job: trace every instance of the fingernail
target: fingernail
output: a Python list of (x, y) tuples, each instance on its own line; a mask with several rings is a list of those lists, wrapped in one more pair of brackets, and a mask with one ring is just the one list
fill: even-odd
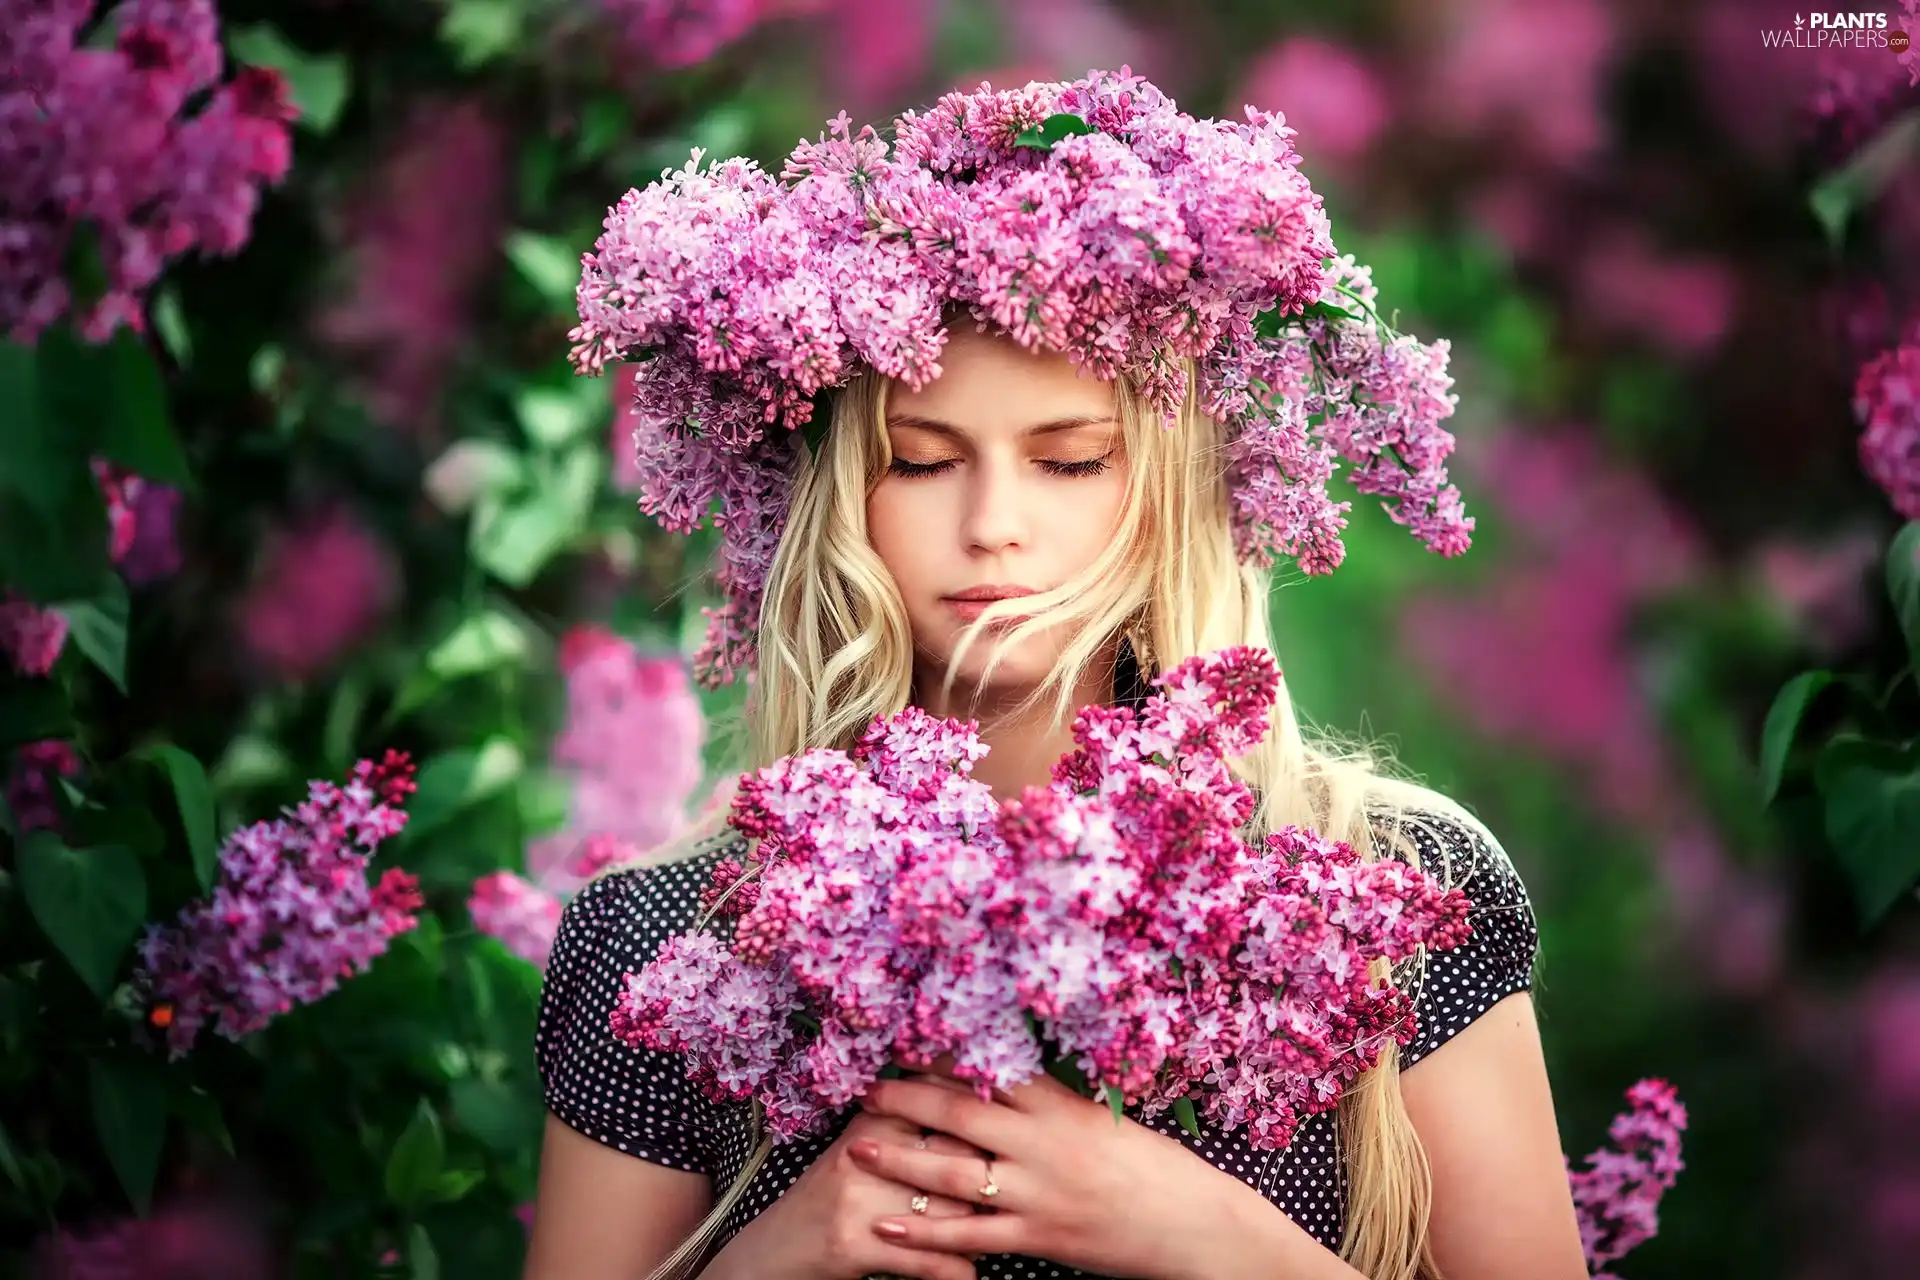
[(894, 1221), (881, 1221), (874, 1226), (877, 1233), (888, 1238), (897, 1239), (907, 1236), (907, 1229), (905, 1225)]
[(876, 1158), (879, 1154), (879, 1144), (872, 1140), (858, 1140), (850, 1146), (850, 1153), (857, 1158), (870, 1160)]

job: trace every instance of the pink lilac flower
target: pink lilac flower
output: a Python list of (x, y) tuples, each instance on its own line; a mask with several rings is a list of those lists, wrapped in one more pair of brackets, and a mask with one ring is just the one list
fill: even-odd
[(400, 806), (414, 790), (413, 767), (405, 755), (389, 751), (382, 761), (360, 760), (343, 787), (324, 781), (310, 782), (306, 801), (274, 818), (234, 832), (220, 849), (218, 876), (211, 896), (188, 904), (170, 925), (151, 925), (140, 947), (136, 983), (147, 1004), (150, 1024), (163, 1033), (172, 1059), (186, 1055), (204, 1028), (236, 1041), (296, 1008), (320, 1000), (383, 953), (393, 937), (414, 927), (423, 902), (413, 875), (391, 867), (370, 885), (367, 866), (381, 844), (404, 828), (406, 815)]
[[(191, 252), (231, 255), (247, 241), (261, 186), (279, 183), (291, 163), (288, 122), (296, 116), (279, 72), (249, 67), (224, 82), (218, 23), (210, 0), (128, 0), (114, 9), (105, 41), (77, 41), (95, 6), (74, 1), (6, 0), (0, 11), (0, 158), (0, 332), (31, 345), (45, 328), (70, 315), (85, 338), (102, 341), (122, 324), (143, 329), (144, 295), (170, 261)], [(66, 259), (83, 229), (94, 238), (106, 286), (98, 298), (76, 298), (65, 276)]]
[(144, 479), (131, 501), (134, 519), (134, 534), (119, 562), (120, 575), (132, 586), (145, 586), (168, 579), (178, 573), (182, 563), (182, 552), (177, 531), (181, 491), (168, 485)]
[[(891, 145), (869, 126), (855, 133), (843, 112), (820, 139), (799, 144), (776, 176), (738, 157), (701, 169), (701, 157), (620, 199), (583, 266), (572, 357), (581, 373), (599, 374), (609, 361), (644, 358), (630, 402), (640, 508), (671, 532), (694, 532), (719, 505), (721, 608), (712, 610), (694, 674), (705, 685), (723, 684), (749, 663), (768, 568), (785, 521), (798, 434), (815, 412), (816, 398), (866, 369), (918, 388), (939, 376), (947, 310), (955, 306), (1026, 346), (1060, 351), (1107, 381), (1125, 377), (1169, 420), (1195, 395), (1200, 408), (1230, 424), (1239, 552), (1259, 566), (1290, 555), (1313, 574), (1338, 566), (1345, 509), (1325, 492), (1335, 466), (1347, 462), (1356, 485), (1431, 548), (1449, 556), (1465, 550), (1472, 528), (1443, 465), (1455, 442), (1439, 425), (1454, 409), (1445, 342), (1423, 345), (1380, 324), (1366, 270), (1336, 255), (1322, 203), (1300, 172), (1286, 125), (1254, 107), (1240, 123), (1195, 119), (1126, 68), (1072, 82), (950, 94), (893, 122)], [(1057, 114), (1075, 115), (1089, 130), (1043, 148), (1020, 145), (1022, 134)]]
[(480, 100), (431, 98), (417, 101), (402, 112), (372, 170), (334, 213), (334, 238), (341, 246), (344, 267), (338, 288), (324, 300), (313, 322), (316, 335), (350, 370), (350, 380), (373, 415), (383, 423), (427, 440), (439, 435), (441, 393), (474, 323), (478, 292), (496, 265), (508, 212), (510, 144), (505, 126)]
[(1173, 39), (1166, 33), (1144, 31), (1107, 0), (999, 0), (994, 7), (999, 22), (1004, 62), (988, 67), (972, 68), (965, 84), (953, 83), (949, 88), (965, 88), (983, 80), (1004, 84), (1017, 84), (1077, 73), (1088, 66), (1146, 65), (1148, 61), (1167, 62), (1173, 55)]
[(1834, 655), (1863, 637), (1872, 622), (1869, 571), (1881, 557), (1883, 540), (1875, 530), (1860, 527), (1823, 539), (1779, 537), (1763, 542), (1754, 552), (1754, 571), (1759, 584), (1786, 619), (1817, 651)]
[[(1920, 48), (1911, 43), (1908, 48), (1898, 55), (1900, 65), (1908, 71), (1910, 86), (1920, 86)], [(1920, 34), (1920, 0), (1901, 0), (1901, 10), (1904, 21), (1904, 29), (1911, 38)]]
[(6, 784), (6, 801), (17, 831), (22, 833), (38, 829), (57, 829), (60, 824), (60, 813), (56, 798), (57, 778), (78, 776), (82, 763), (72, 744), (61, 740), (49, 739), (21, 745), (14, 754)]
[(1687, 1126), (1687, 1113), (1672, 1086), (1663, 1080), (1647, 1079), (1627, 1090), (1628, 1110), (1615, 1118), (1609, 1129), (1612, 1146), (1600, 1148), (1586, 1157), (1586, 1168), (1576, 1172), (1568, 1162), (1584, 1251), (1594, 1271), (1624, 1255), (1657, 1233), (1659, 1201), (1683, 1169), (1680, 1136)]
[(1717, 347), (1731, 324), (1736, 302), (1737, 278), (1729, 266), (1711, 257), (1670, 255), (1658, 251), (1638, 232), (1622, 229), (1592, 238), (1579, 264), (1576, 283), (1585, 312), (1604, 326), (1693, 356)]
[(920, 1067), (952, 1052), (955, 1074), (986, 1093), (1031, 1079), (1052, 1059), (1072, 1063), (1092, 1085), (1156, 1115), (1188, 1097), (1216, 1125), (1247, 1129), (1255, 1147), (1283, 1148), (1301, 1118), (1335, 1105), (1346, 1083), (1413, 1032), (1412, 1005), (1398, 989), (1373, 987), (1368, 963), (1456, 945), (1467, 933), (1466, 899), (1398, 860), (1363, 863), (1353, 848), (1290, 826), (1253, 848), (1239, 837), (1254, 796), (1225, 766), (1265, 736), (1279, 675), (1265, 651), (1239, 647), (1174, 668), (1142, 708), (1087, 708), (1074, 723), (1075, 750), (1056, 764), (1052, 781), (1000, 806), (970, 771), (985, 752), (973, 724), (934, 718), (914, 707), (872, 725), (854, 752), (809, 750), (739, 780), (732, 826), (758, 843), (752, 862), (722, 861), (701, 901), (727, 931), (677, 935), (641, 973), (629, 975), (610, 1025), (627, 1042), (687, 1055), (689, 1078), (712, 1098), (758, 1097), (778, 1140), (810, 1132), (860, 1095), (890, 1060)]
[(343, 507), (331, 507), (271, 532), (252, 581), (237, 605), (236, 623), (245, 652), (267, 672), (281, 680), (300, 681), (321, 673), (377, 626), (399, 595), (399, 571), (392, 552)]
[(491, 873), (476, 881), (467, 905), (475, 927), (499, 940), (513, 954), (543, 968), (555, 938), (562, 909), (561, 899), (511, 872), (502, 870)]
[(1390, 124), (1392, 108), (1377, 72), (1359, 54), (1344, 45), (1318, 37), (1301, 35), (1288, 38), (1259, 57), (1250, 68), (1239, 98), (1283, 115), (1315, 163), (1329, 162), (1345, 168), (1364, 155)]
[(40, 677), (49, 674), (60, 655), (68, 632), (67, 618), (55, 610), (42, 608), (8, 592), (0, 601), (0, 650), (4, 650), (16, 673), (30, 677)]
[(1920, 520), (1920, 327), (1913, 328), (1899, 345), (1871, 360), (1859, 371), (1853, 394), (1853, 411), (1863, 430), (1857, 449), (1868, 476), (1886, 493), (1896, 511), (1907, 520)]

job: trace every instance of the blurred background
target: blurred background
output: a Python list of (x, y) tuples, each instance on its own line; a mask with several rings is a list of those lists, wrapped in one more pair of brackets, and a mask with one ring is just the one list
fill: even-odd
[[(1359, 501), (1341, 572), (1275, 592), (1279, 655), (1306, 715), (1333, 732), (1379, 735), (1406, 767), (1478, 810), (1531, 885), (1543, 932), (1538, 1000), (1568, 1155), (1593, 1151), (1636, 1078), (1669, 1078), (1690, 1110), (1685, 1166), (1654, 1238), (1615, 1268), (1626, 1279), (1912, 1276), (1920, 1241), (1920, 524), (1920, 196), (1920, 78), (1898, 6), (1838, 42), (1843, 19), (1759, 0), (222, 0), (0, 0), (0, 412), (0, 742), (7, 789), (0, 862), (0, 1246), (8, 1273), (83, 1276), (517, 1276), (542, 1118), (531, 1044), (541, 965), (562, 900), (594, 866), (681, 830), (723, 777), (738, 691), (690, 684), (710, 541), (661, 535), (636, 512), (613, 379), (577, 380), (565, 364), (578, 263), (611, 203), (701, 147), (774, 165), (839, 109), (876, 122), (947, 90), (1132, 65), (1198, 114), (1284, 111), (1342, 249), (1369, 263), (1399, 329), (1453, 342), (1458, 479), (1480, 524), (1471, 555), (1443, 562)], [(280, 826), (244, 830), (394, 748), (421, 766), (406, 825), (363, 875), (279, 887), (266, 925), (305, 948), (302, 982), (272, 987), (235, 952), (181, 968), (196, 933), (252, 911), (236, 884), (261, 849), (323, 854), (363, 792)], [(253, 1012), (200, 1026), (194, 1002), (222, 972)], [(343, 922), (330, 941), (301, 934), (303, 911)]]

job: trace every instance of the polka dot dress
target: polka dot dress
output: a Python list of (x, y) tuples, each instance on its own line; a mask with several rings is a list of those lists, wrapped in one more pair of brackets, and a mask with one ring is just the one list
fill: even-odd
[[(640, 1159), (709, 1176), (718, 1195), (743, 1169), (754, 1145), (748, 1105), (710, 1103), (690, 1087), (678, 1058), (628, 1046), (612, 1037), (608, 1019), (625, 974), (640, 969), (669, 937), (688, 928), (696, 914), (698, 897), (715, 862), (737, 849), (719, 844), (682, 863), (611, 874), (587, 886), (567, 908), (549, 961), (537, 1030), (537, 1052), (548, 1106), (563, 1122), (606, 1145)], [(1477, 829), (1446, 816), (1423, 815), (1404, 827), (1427, 870), (1464, 890), (1472, 902), (1472, 937), (1457, 949), (1428, 956), (1423, 970), (1410, 970), (1399, 979), (1415, 995), (1418, 1031), (1402, 1052), (1403, 1066), (1413, 1067), (1508, 995), (1529, 990), (1539, 936), (1526, 890), (1506, 856)], [(1144, 1122), (1256, 1188), (1319, 1242), (1337, 1250), (1344, 1226), (1346, 1171), (1336, 1147), (1336, 1116), (1325, 1112), (1301, 1125), (1287, 1150), (1255, 1151), (1238, 1135), (1203, 1126), (1196, 1140), (1168, 1113)], [(722, 1244), (784, 1193), (838, 1134), (832, 1133), (775, 1147), (723, 1227)], [(1088, 1274), (1035, 1258), (1007, 1255), (979, 1259), (978, 1276), (994, 1280), (1066, 1280)]]

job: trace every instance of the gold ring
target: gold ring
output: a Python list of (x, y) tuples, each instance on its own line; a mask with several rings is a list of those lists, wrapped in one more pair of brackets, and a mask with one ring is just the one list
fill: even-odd
[(986, 1167), (986, 1179), (978, 1192), (983, 1201), (990, 1201), (999, 1194), (999, 1189), (994, 1179), (993, 1170), (993, 1163), (990, 1158), (985, 1161)]
[(914, 1196), (910, 1204), (911, 1212), (917, 1215), (923, 1215), (928, 1212), (930, 1205), (930, 1200), (927, 1194), (921, 1193)]

